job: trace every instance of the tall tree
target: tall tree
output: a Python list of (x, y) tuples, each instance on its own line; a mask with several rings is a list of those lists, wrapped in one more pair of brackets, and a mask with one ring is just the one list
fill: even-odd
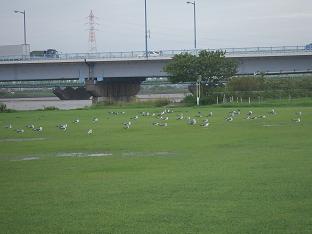
[(187, 53), (176, 55), (173, 58), (165, 67), (164, 70), (170, 75), (169, 79), (172, 83), (185, 82), (196, 82), (200, 76), (202, 83), (207, 84), (215, 84), (221, 81), (226, 80), (236, 74), (238, 65), (236, 61), (232, 59), (225, 57), (225, 52), (219, 50), (215, 51), (208, 51), (204, 50), (200, 52), (198, 56)]

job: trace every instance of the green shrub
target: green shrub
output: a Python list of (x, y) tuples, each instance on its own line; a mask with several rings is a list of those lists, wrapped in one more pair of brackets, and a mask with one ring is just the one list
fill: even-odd
[(6, 112), (8, 110), (6, 104), (2, 103), (0, 103), (0, 112)]
[(166, 99), (158, 99), (160, 100), (156, 100), (155, 103), (155, 107), (161, 107), (166, 106), (170, 104), (170, 100)]
[(54, 106), (47, 106), (46, 108), (45, 106), (43, 110), (46, 111), (51, 111), (58, 110), (60, 109)]
[(12, 109), (8, 109), (6, 105), (7, 104), (1, 103), (0, 104), (0, 114), (1, 112), (4, 113), (4, 112), (7, 113), (18, 112), (16, 110)]

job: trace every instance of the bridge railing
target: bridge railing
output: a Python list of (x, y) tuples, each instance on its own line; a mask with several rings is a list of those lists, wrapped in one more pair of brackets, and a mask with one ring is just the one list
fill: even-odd
[[(11, 61), (20, 61), (61, 60), (73, 60), (96, 59), (105, 59), (109, 60), (120, 59), (145, 59), (146, 55), (145, 51), (130, 51), (126, 52), (112, 52), (90, 53), (61, 53), (57, 55), (53, 56), (27, 56), (23, 55), (19, 56), (0, 56), (0, 62)], [(253, 55), (257, 56), (270, 55), (277, 55), (308, 54), (312, 54), (312, 46), (281, 46), (279, 47), (258, 47), (236, 48), (207, 49), (207, 51), (212, 51), (221, 50), (226, 52), (226, 56), (248, 56)], [(186, 53), (197, 54), (202, 50), (198, 49), (199, 50), (170, 50), (148, 51), (148, 57), (152, 58), (155, 57), (172, 57), (177, 54)]]

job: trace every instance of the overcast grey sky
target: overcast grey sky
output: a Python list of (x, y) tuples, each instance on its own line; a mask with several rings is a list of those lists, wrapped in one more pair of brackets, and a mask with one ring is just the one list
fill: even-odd
[[(88, 32), (87, 17), (92, 9), (98, 18), (98, 23), (96, 35), (98, 51), (121, 51), (144, 50), (144, 0), (18, 0), (0, 0), (0, 45), (23, 44), (23, 14), (14, 14), (14, 10), (26, 10), (27, 18), (27, 31), (28, 41), (31, 45), (31, 50), (41, 50), (49, 48), (54, 48), (63, 52), (88, 52)], [(255, 46), (302, 45), (312, 42), (312, 0), (197, 0), (198, 48), (250, 47)], [(192, 5), (186, 4), (186, 0), (148, 0), (148, 18), (151, 35), (149, 46), (151, 50), (170, 49), (188, 49), (193, 47), (193, 16)]]

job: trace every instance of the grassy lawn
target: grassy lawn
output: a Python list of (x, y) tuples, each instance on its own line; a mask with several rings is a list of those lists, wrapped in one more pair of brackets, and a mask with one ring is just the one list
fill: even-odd
[[(151, 116), (141, 116), (139, 112), (146, 111), (158, 113), (164, 108), (115, 108), (66, 111), (44, 111), (5, 113), (0, 113), (0, 221), (0, 233), (263, 233), (312, 233), (312, 107), (277, 107), (275, 115), (267, 114), (272, 108), (266, 107), (242, 107), (240, 115), (236, 116), (232, 122), (225, 121), (224, 117), (235, 108), (216, 107), (188, 108), (180, 107), (171, 109), (175, 112), (164, 115), (169, 117), (169, 121), (163, 121)], [(185, 118), (189, 116), (200, 122), (207, 117), (196, 117), (198, 110), (205, 116), (212, 110), (214, 117), (209, 117), (210, 125), (206, 128), (197, 125), (193, 126), (186, 124), (187, 120), (176, 120), (176, 116), (183, 113)], [(266, 114), (266, 119), (246, 120), (246, 114), (250, 109), (257, 115)], [(31, 123), (43, 127), (43, 132), (35, 132), (24, 126)], [(138, 120), (131, 120), (132, 124), (129, 129), (124, 129), (122, 123), (139, 114)], [(292, 122), (298, 111), (302, 112), (301, 123)], [(69, 125), (67, 131), (60, 130), (56, 126), (64, 122)], [(156, 122), (168, 122), (168, 127), (152, 126)], [(113, 115), (108, 111), (125, 111), (127, 114)], [(26, 131), (20, 135), (14, 131), (18, 128), (22, 128)], [(71, 122), (79, 117), (81, 123), (75, 124)], [(91, 122), (95, 116), (100, 120), (95, 123)], [(87, 135), (88, 129), (93, 129), (93, 134)], [(12, 129), (2, 127), (11, 123)]]

